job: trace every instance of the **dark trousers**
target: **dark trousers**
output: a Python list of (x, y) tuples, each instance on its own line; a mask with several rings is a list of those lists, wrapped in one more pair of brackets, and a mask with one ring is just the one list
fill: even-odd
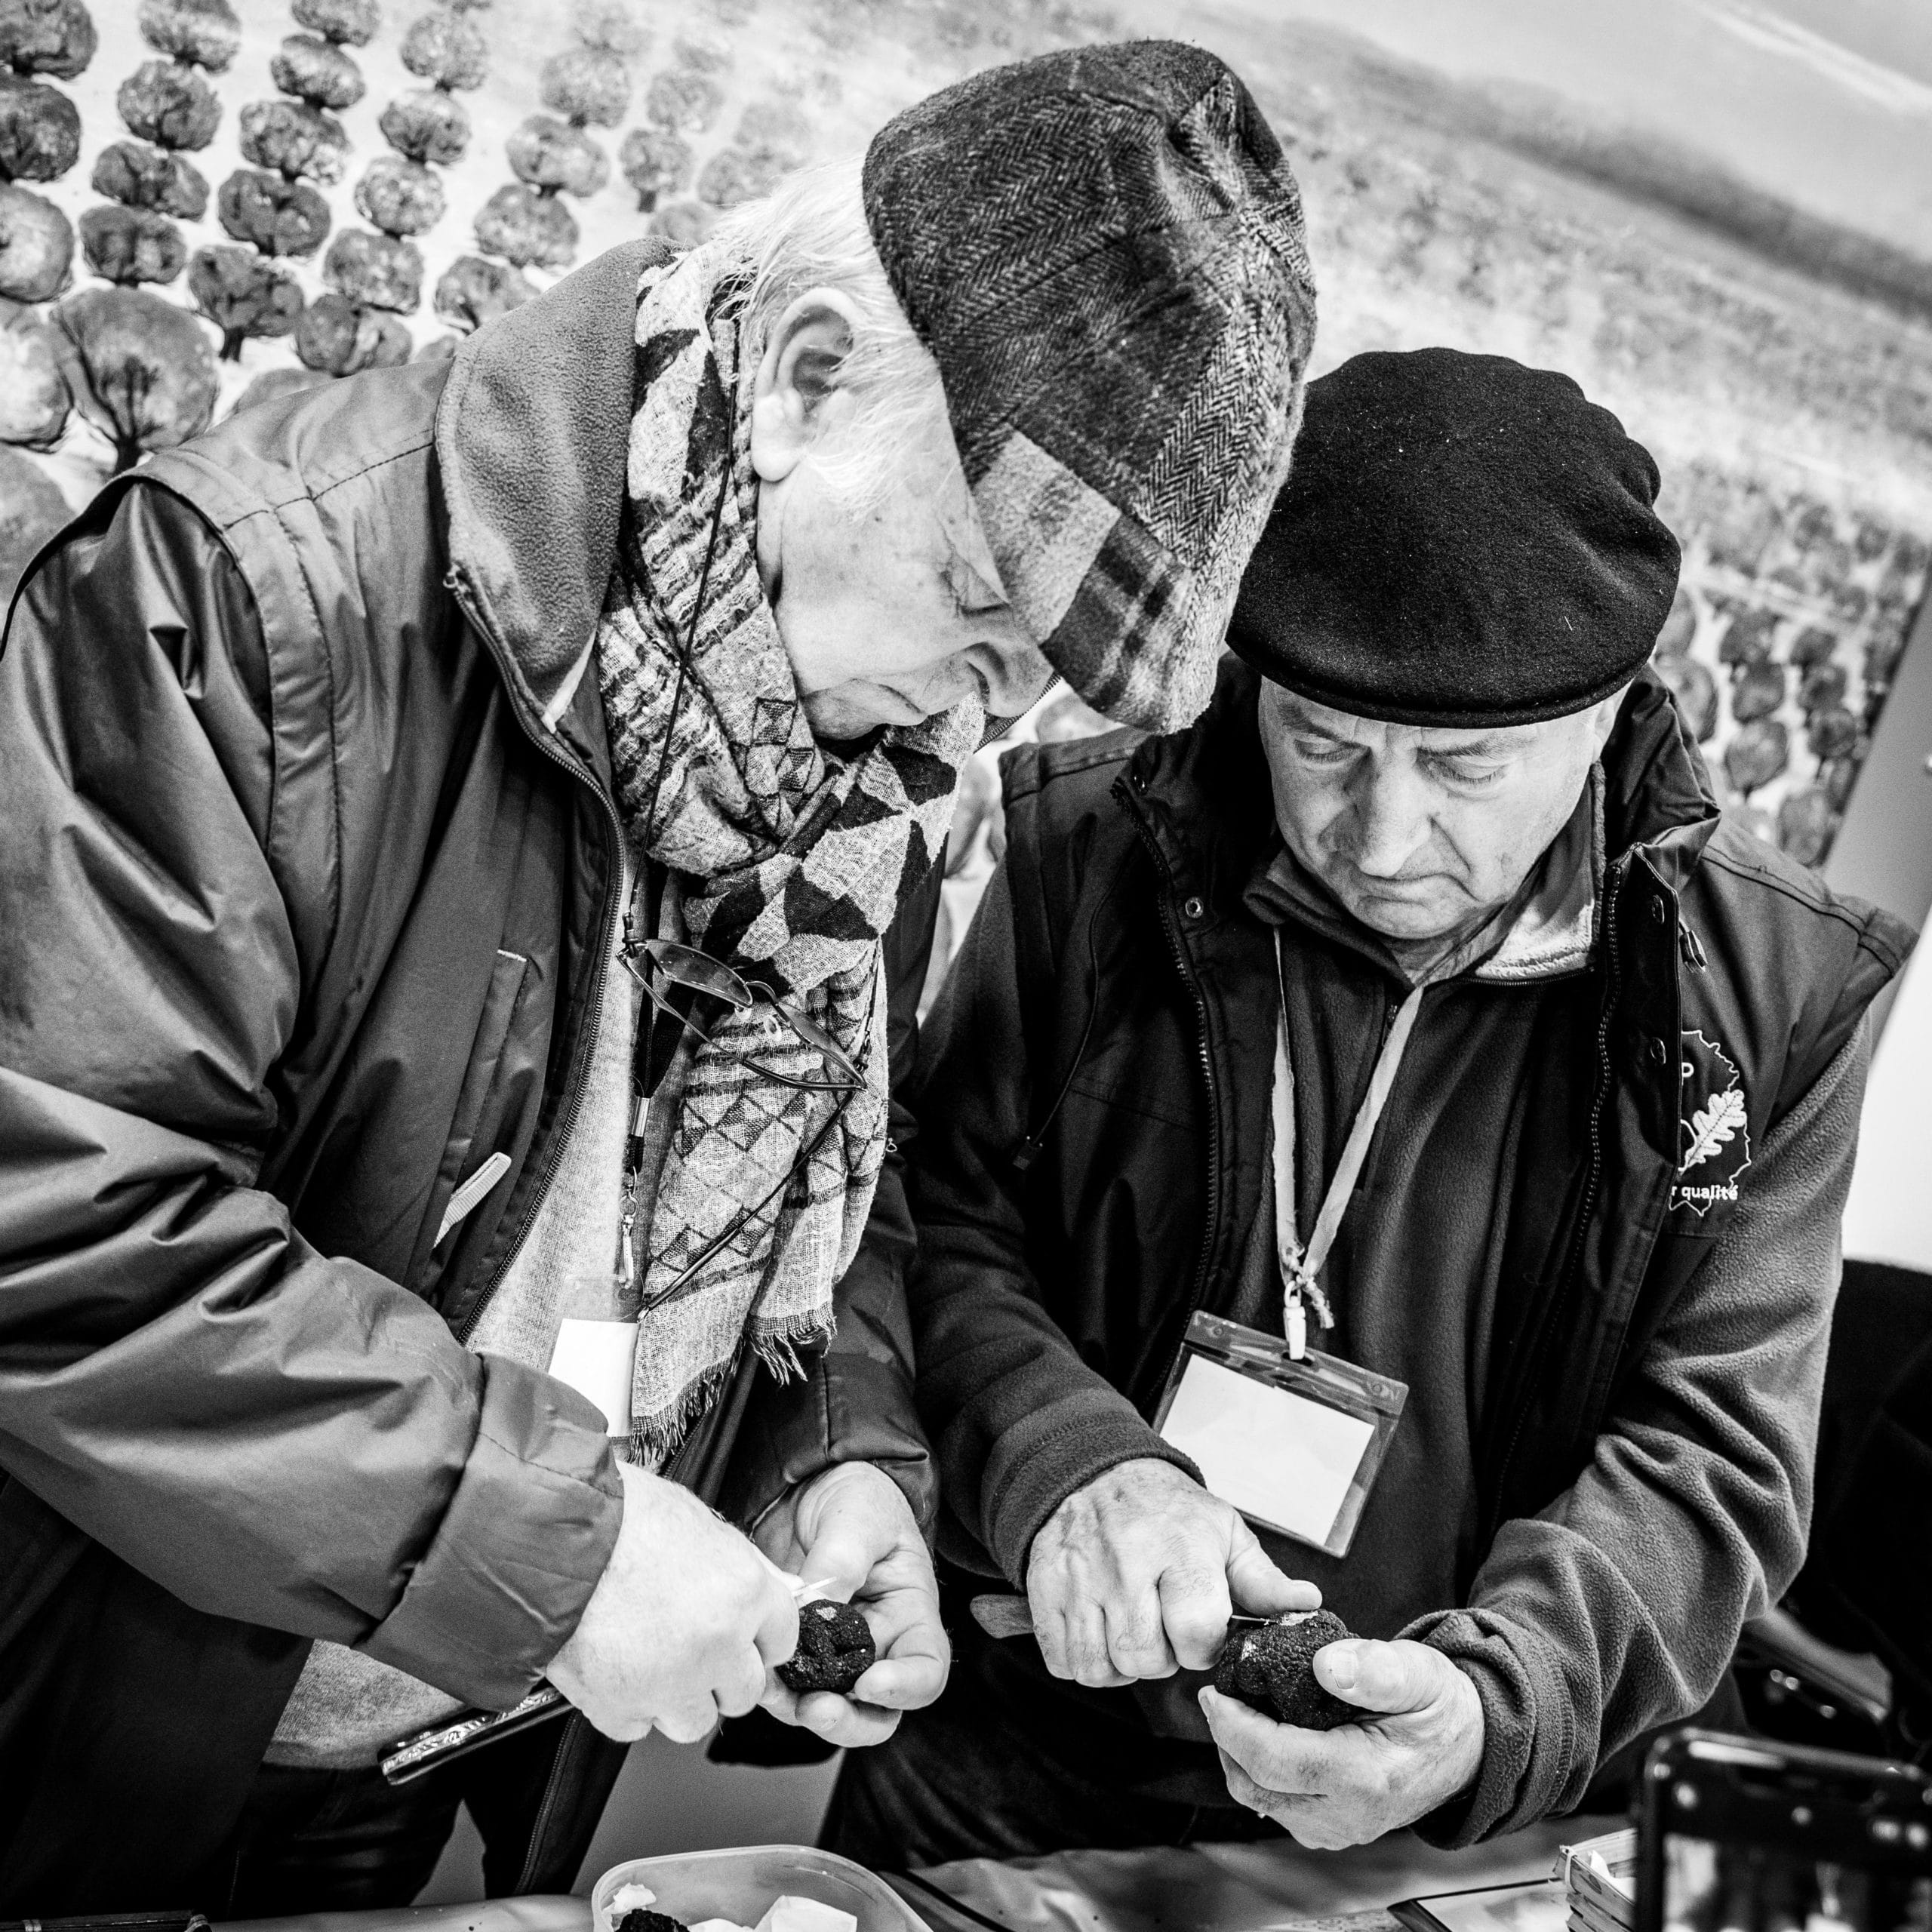
[(199, 1894), (216, 1919), (252, 1918), (325, 1910), (361, 1910), (408, 1906), (426, 1884), (451, 1835), (463, 1793), (454, 1777), (433, 1773), (405, 1786), (390, 1786), (376, 1770), (330, 1771), (265, 1765), (258, 1772), (240, 1821)]
[(483, 1878), (488, 1897), (571, 1890), (623, 1760), (626, 1747), (601, 1738), (577, 1715), (507, 1737), (401, 1786), (389, 1786), (375, 1770), (348, 1772), (303, 1770), (264, 1764), (257, 1770), (240, 1819), (223, 1847), (181, 1894), (217, 1921), (325, 1910), (390, 1908), (408, 1906), (429, 1878), (453, 1830), (459, 1805), (467, 1808), (484, 1842)]

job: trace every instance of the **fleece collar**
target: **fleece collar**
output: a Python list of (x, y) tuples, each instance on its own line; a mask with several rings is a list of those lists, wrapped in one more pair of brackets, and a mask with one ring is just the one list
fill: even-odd
[[(436, 448), (447, 518), (451, 584), (475, 603), (518, 703), (541, 729), (555, 730), (570, 713), (595, 711), (595, 683), (583, 677), (615, 563), (635, 382), (638, 276), (672, 252), (654, 237), (608, 251), (536, 299), (480, 329), (460, 348), (437, 411)], [(574, 721), (602, 734), (595, 718)]]

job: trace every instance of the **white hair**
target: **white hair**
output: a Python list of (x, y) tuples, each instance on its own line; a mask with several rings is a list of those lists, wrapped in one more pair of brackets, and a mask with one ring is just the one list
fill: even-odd
[(858, 318), (854, 341), (840, 365), (840, 380), (859, 403), (848, 429), (817, 459), (847, 498), (869, 509), (901, 486), (921, 488), (931, 480), (919, 473), (934, 451), (951, 448), (934, 432), (947, 424), (945, 397), (937, 364), (901, 309), (872, 238), (863, 208), (860, 157), (854, 155), (797, 171), (764, 198), (741, 205), (724, 216), (711, 237), (751, 267), (751, 281), (739, 312), (741, 368), (747, 376), (758, 367), (771, 333), (792, 302), (810, 288), (829, 287), (847, 297)]

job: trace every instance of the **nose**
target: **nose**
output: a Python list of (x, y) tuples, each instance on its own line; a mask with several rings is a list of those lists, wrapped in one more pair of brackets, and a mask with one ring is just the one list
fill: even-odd
[(1350, 862), (1365, 877), (1394, 878), (1431, 836), (1431, 801), (1429, 790), (1407, 759), (1362, 761), (1368, 768), (1351, 788), (1352, 844)]
[(987, 682), (987, 709), (996, 717), (1014, 717), (1029, 709), (1044, 693), (1055, 674), (1051, 665), (1029, 636), (1016, 634), (974, 647), (969, 655)]

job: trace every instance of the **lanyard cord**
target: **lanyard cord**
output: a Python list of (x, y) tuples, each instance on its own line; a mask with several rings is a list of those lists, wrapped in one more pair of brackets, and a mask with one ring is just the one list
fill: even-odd
[(1333, 1309), (1318, 1280), (1358, 1182), (1377, 1125), (1391, 1091), (1417, 1015), (1424, 988), (1414, 987), (1399, 1007), (1381, 1048), (1366, 1094), (1358, 1109), (1305, 1250), (1297, 1232), (1294, 1078), (1288, 1044), (1285, 977), (1278, 933), (1276, 961), (1281, 998), (1271, 1094), (1277, 1259), (1284, 1287), (1284, 1329), (1292, 1359), (1300, 1360), (1306, 1352), (1307, 1306), (1312, 1305), (1324, 1331), (1334, 1327)]

